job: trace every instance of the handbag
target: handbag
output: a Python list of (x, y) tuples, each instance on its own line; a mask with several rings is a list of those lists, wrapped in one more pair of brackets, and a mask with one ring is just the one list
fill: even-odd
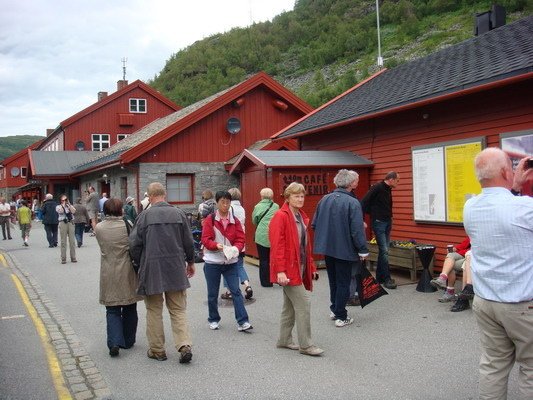
[(365, 308), (364, 307), (380, 297), (389, 294), (376, 280), (369, 271), (366, 266), (366, 261), (361, 262), (361, 263), (361, 273), (357, 277), (357, 289), (359, 297), (361, 308)]

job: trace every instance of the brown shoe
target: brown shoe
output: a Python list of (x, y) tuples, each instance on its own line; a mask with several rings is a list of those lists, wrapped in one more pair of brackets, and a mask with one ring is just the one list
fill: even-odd
[(316, 346), (311, 346), (309, 347), (304, 349), (300, 348), (299, 351), (302, 354), (313, 356), (321, 356), (324, 351)]
[(192, 358), (192, 354), (191, 347), (188, 345), (183, 345), (179, 350), (180, 355), (179, 362), (180, 363), (188, 363), (190, 362)]
[(276, 347), (278, 348), (282, 348), (294, 350), (299, 350), (299, 346), (293, 343), (290, 343), (285, 345), (281, 344), (277, 344)]
[(165, 352), (160, 353), (156, 353), (149, 349), (147, 353), (148, 358), (155, 359), (159, 361), (163, 361), (167, 360), (167, 357)]
[(72, 259), (71, 262), (73, 263), (77, 263), (77, 259)]
[(61, 264), (66, 264), (66, 260), (61, 260)]

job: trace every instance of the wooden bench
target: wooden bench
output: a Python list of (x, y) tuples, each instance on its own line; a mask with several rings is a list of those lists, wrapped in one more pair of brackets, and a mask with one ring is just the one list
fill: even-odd
[[(408, 269), (410, 273), (410, 278), (413, 282), (417, 280), (417, 271), (421, 271), (424, 270), (420, 261), (415, 247), (410, 248), (404, 247), (391, 247), (389, 249), (389, 264), (390, 268), (395, 268)], [(368, 243), (369, 255), (368, 260), (372, 268), (377, 264), (378, 252), (378, 248), (377, 244)], [(433, 257), (429, 266), (429, 271), (431, 275), (433, 275), (434, 257)]]

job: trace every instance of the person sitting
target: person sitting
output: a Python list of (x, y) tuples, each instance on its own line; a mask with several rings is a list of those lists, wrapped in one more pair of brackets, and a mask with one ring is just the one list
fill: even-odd
[(440, 299), (439, 297), (439, 302), (450, 302), (456, 298), (454, 285), (456, 280), (456, 271), (461, 272), (466, 253), (470, 248), (470, 240), (467, 236), (459, 245), (453, 247), (452, 251), (448, 253), (444, 261), (442, 272), (438, 277), (431, 280), (430, 284), (438, 289), (443, 289), (446, 291)]
[(462, 267), (463, 269), (463, 287), (462, 291), (459, 295), (455, 304), (451, 307), (450, 311), (455, 312), (460, 312), (469, 309), (470, 305), (469, 300), (473, 299), (474, 295), (474, 291), (472, 283), (470, 264), (471, 264), (471, 250), (468, 250), (465, 254), (465, 260)]

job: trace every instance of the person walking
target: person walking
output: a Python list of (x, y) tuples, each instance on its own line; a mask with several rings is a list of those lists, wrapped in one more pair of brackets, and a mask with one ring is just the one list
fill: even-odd
[(371, 225), (375, 235), (378, 247), (378, 257), (376, 271), (376, 280), (387, 289), (396, 289), (397, 285), (394, 279), (391, 278), (389, 267), (389, 260), (388, 256), (390, 240), (390, 233), (392, 228), (393, 212), (393, 208), (392, 189), (396, 188), (400, 180), (399, 173), (392, 171), (385, 176), (384, 180), (372, 186), (361, 201), (362, 210), (371, 216)]
[(238, 331), (247, 331), (253, 328), (249, 321), (248, 315), (244, 305), (244, 300), (239, 288), (238, 265), (238, 257), (245, 244), (244, 232), (238, 219), (230, 211), (232, 195), (226, 191), (218, 191), (215, 196), (217, 211), (204, 219), (201, 242), (204, 246), (204, 273), (207, 284), (208, 310), (208, 316), (209, 328), (213, 330), (219, 329), (221, 317), (218, 311), (218, 297), (221, 275), (225, 278), (232, 296), (235, 315), (238, 326)]
[(75, 207), (70, 204), (66, 195), (62, 194), (60, 197), (60, 204), (55, 207), (58, 215), (58, 219), (61, 242), (61, 263), (65, 265), (66, 261), (67, 241), (68, 239), (68, 246), (70, 250), (70, 256), (71, 262), (77, 263), (75, 245), (75, 228), (73, 223), (74, 215), (76, 211)]
[(28, 245), (29, 234), (31, 229), (32, 215), (31, 209), (27, 207), (27, 200), (20, 200), (20, 206), (17, 210), (17, 218), (21, 232), (22, 239), (23, 241), (23, 245), (27, 247)]
[(273, 285), (270, 281), (270, 242), (268, 237), (270, 220), (279, 208), (279, 205), (274, 202), (273, 199), (274, 194), (271, 188), (263, 188), (260, 192), (261, 201), (256, 204), (252, 213), (252, 222), (256, 227), (254, 239), (256, 244), (259, 258), (259, 269), (260, 283), (262, 287), (272, 287)]
[(518, 365), (518, 388), (522, 399), (533, 399), (533, 246), (533, 198), (526, 196), (514, 196), (509, 190), (533, 176), (533, 169), (526, 166), (530, 156), (520, 160), (514, 173), (511, 161), (506, 153), (500, 149), (489, 146), (475, 157), (475, 172), (482, 189), (481, 194), (471, 198), (465, 203), (463, 213), (464, 228), (471, 241), (471, 268), (474, 291), (473, 309), (479, 329), (481, 346), (481, 357), (479, 365), (479, 399), (507, 399), (509, 375), (516, 361)]
[(90, 235), (94, 237), (94, 229), (97, 223), (99, 210), (99, 196), (92, 185), (88, 189), (89, 194), (86, 199), (86, 208), (88, 212), (91, 222), (92, 231)]
[[(276, 347), (297, 350), (302, 354), (313, 356), (319, 356), (323, 353), (322, 349), (314, 345), (311, 337), (310, 298), (309, 294), (312, 290), (312, 279), (319, 279), (312, 257), (312, 251), (308, 233), (309, 218), (302, 210), (305, 198), (305, 188), (301, 183), (292, 182), (284, 191), (285, 202), (277, 213), (273, 217), (270, 223), (269, 236), (271, 247), (271, 258), (270, 279), (272, 283), (277, 283), (283, 287), (283, 304), (280, 319), (280, 332)], [(292, 333), (295, 323), (298, 337), (298, 346), (294, 343)]]
[(151, 206), (139, 214), (137, 221), (129, 237), (131, 253), (134, 263), (140, 266), (138, 294), (145, 296), (146, 314), (146, 334), (149, 346), (147, 357), (161, 361), (167, 360), (165, 348), (165, 338), (162, 315), (164, 301), (169, 312), (175, 346), (180, 354), (179, 363), (188, 363), (192, 360), (191, 340), (186, 315), (187, 294), (186, 289), (190, 287), (189, 278), (193, 277), (195, 272), (194, 259), (194, 243), (186, 214), (180, 209), (172, 206), (166, 202), (166, 191), (161, 183), (155, 182), (149, 185), (147, 191)]
[(77, 198), (75, 207), (77, 212), (74, 214), (75, 236), (78, 249), (83, 245), (83, 237), (85, 230), (86, 225), (90, 225), (91, 220), (85, 205), (82, 204), (82, 198)]
[(318, 204), (312, 224), (315, 233), (314, 238), (314, 250), (316, 254), (324, 254), (330, 289), (330, 318), (335, 321), (335, 327), (342, 327), (352, 324), (354, 320), (347, 315), (346, 305), (350, 295), (350, 287), (353, 269), (360, 275), (362, 261), (368, 257), (368, 251), (364, 228), (363, 215), (360, 203), (352, 192), (357, 186), (360, 178), (356, 171), (340, 169), (334, 178), (335, 190), (331, 193), (324, 196)]
[(137, 217), (137, 213), (133, 203), (134, 203), (135, 199), (133, 197), (129, 196), (128, 196), (125, 201), (124, 210), (123, 208), (124, 214), (124, 218), (130, 225), (130, 227), (133, 227), (135, 223)]
[[(11, 213), (11, 207), (4, 197), (0, 197), (0, 223), (2, 230), (3, 240), (12, 240), (11, 233), (10, 223), (11, 223), (10, 219)], [(5, 235), (7, 231), (7, 236)]]
[(120, 348), (129, 349), (135, 344), (138, 321), (137, 308), (137, 302), (142, 300), (142, 296), (137, 295), (138, 278), (133, 268), (129, 252), (128, 230), (122, 217), (122, 202), (115, 198), (110, 198), (104, 205), (105, 220), (97, 224), (95, 232), (97, 241), (100, 247), (101, 258), (100, 269), (100, 291), (99, 302), (106, 307), (107, 337), (107, 343), (110, 357), (118, 357)]
[(49, 248), (57, 247), (58, 241), (58, 227), (59, 219), (57, 211), (56, 212), (57, 202), (53, 198), (52, 194), (48, 193), (45, 197), (42, 208), (42, 221), (46, 234), (47, 240), (49, 244)]

